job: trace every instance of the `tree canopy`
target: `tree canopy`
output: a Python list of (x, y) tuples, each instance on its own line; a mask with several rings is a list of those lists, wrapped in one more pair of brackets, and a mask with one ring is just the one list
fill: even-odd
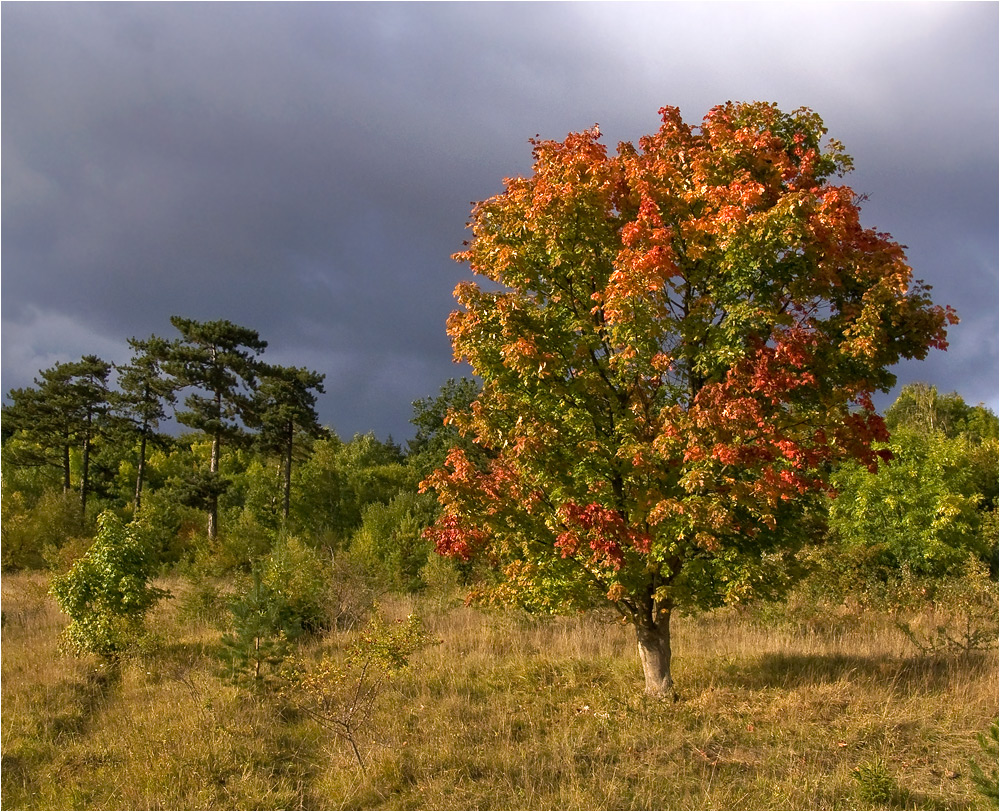
[(508, 179), (503, 193), (474, 206), (468, 248), (455, 256), (485, 281), (461, 283), (454, 292), (460, 307), (447, 321), (456, 359), (467, 361), (483, 383), (476, 402), (452, 421), (489, 454), (474, 460), (458, 447), (424, 485), (436, 491), (443, 510), (431, 533), (439, 552), (461, 558), (482, 554), (498, 574), (483, 596), (549, 610), (605, 602), (635, 625), (649, 693), (671, 693), (669, 619), (675, 609), (716, 605), (780, 587), (782, 554), (794, 549), (802, 503), (825, 490), (831, 465), (852, 459), (873, 470), (885, 452), (872, 446), (889, 435), (870, 397), (893, 386), (892, 364), (946, 346), (946, 325), (956, 320), (952, 310), (932, 305), (926, 285), (914, 280), (901, 246), (887, 235), (861, 225), (858, 194), (834, 180), (851, 169), (851, 160), (810, 109), (784, 113), (768, 103), (728, 103), (712, 109), (699, 126), (685, 124), (676, 108), (662, 108), (660, 130), (609, 155), (596, 128), (557, 141), (533, 140), (533, 175)]
[(224, 486), (218, 475), (223, 440), (236, 440), (243, 436), (243, 425), (252, 418), (253, 394), (256, 387), (258, 367), (256, 358), (267, 346), (256, 331), (225, 320), (202, 322), (175, 316), (170, 320), (182, 337), (170, 346), (164, 368), (175, 379), (177, 388), (194, 388), (184, 401), (187, 410), (178, 412), (176, 416), (179, 422), (205, 432), (213, 440), (208, 476), (203, 483), (208, 509), (208, 536), (214, 540), (218, 531), (218, 495)]

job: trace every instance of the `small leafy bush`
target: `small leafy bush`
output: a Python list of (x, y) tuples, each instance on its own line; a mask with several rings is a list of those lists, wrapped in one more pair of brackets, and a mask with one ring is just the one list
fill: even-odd
[(935, 581), (913, 579), (906, 571), (901, 581), (900, 594), (895, 602), (901, 609), (897, 625), (914, 645), (924, 653), (933, 654), (945, 652), (964, 653), (997, 647), (998, 599), (997, 584), (990, 578), (987, 566), (979, 559), (971, 556), (957, 575)]
[(103, 512), (98, 520), (98, 532), (90, 549), (64, 574), (52, 578), (51, 591), (62, 611), (70, 616), (71, 621), (64, 634), (67, 646), (74, 654), (93, 653), (108, 659), (118, 659), (136, 648), (145, 638), (144, 620), (147, 613), (161, 598), (169, 596), (169, 592), (151, 586), (149, 581), (155, 562), (140, 533), (110, 512)]
[(286, 682), (281, 695), (289, 703), (349, 744), (362, 772), (366, 769), (361, 748), (379, 701), (393, 676), (408, 666), (411, 655), (435, 642), (426, 632), (419, 617), (410, 614), (405, 620), (388, 623), (376, 612), (369, 624), (360, 634), (344, 660), (326, 655), (319, 663), (309, 664), (302, 660), (290, 660), (284, 674)]
[(275, 601), (280, 605), (286, 623), (306, 632), (316, 632), (327, 628), (330, 624), (328, 608), (328, 599), (332, 575), (330, 566), (318, 552), (293, 536), (287, 536), (279, 539), (269, 555), (265, 557), (259, 567), (262, 584), (270, 590)]

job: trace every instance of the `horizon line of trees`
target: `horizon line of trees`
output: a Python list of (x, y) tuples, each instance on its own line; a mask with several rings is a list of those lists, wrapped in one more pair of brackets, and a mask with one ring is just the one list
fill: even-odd
[(186, 477), (186, 502), (202, 506), (207, 512), (207, 534), (210, 539), (218, 538), (218, 498), (229, 486), (220, 469), (223, 447), (255, 447), (279, 458), (283, 475), (283, 516), (288, 519), (292, 470), (298, 440), (322, 437), (327, 431), (319, 422), (315, 407), (325, 376), (305, 368), (274, 365), (259, 359), (267, 344), (256, 331), (222, 320), (202, 322), (175, 316), (170, 321), (180, 335), (175, 338), (128, 339), (133, 355), (126, 364), (113, 364), (93, 354), (40, 371), (34, 386), (10, 390), (2, 410), (3, 443), (17, 437), (5, 461), (15, 467), (58, 468), (64, 494), (74, 490), (72, 459), (78, 455), (77, 486), (81, 521), (86, 521), (88, 500), (95, 487), (91, 461), (97, 446), (124, 445), (134, 449), (135, 478), (131, 504), (134, 515), (141, 511), (149, 451), (169, 445), (171, 439), (159, 429), (170, 408), (176, 421), (211, 440), (208, 465)]
[[(350, 551), (393, 589), (421, 589), (434, 546), (423, 531), (439, 516), (435, 497), (419, 488), (457, 444), (471, 457), (483, 452), (446, 417), (468, 408), (479, 395), (479, 383), (469, 379), (448, 380), (437, 394), (413, 403), (414, 436), (405, 448), (371, 433), (344, 440), (318, 422), (315, 407), (324, 376), (304, 368), (274, 366), (260, 359), (267, 345), (257, 332), (225, 321), (200, 322), (174, 317), (177, 338), (130, 339), (133, 357), (120, 366), (90, 355), (40, 371), (34, 386), (12, 390), (2, 411), (3, 471), (3, 568), (42, 567), (63, 570), (88, 548), (100, 512), (111, 509), (123, 519), (141, 522), (162, 566), (186, 562), (211, 572), (248, 571), (282, 539), (294, 535), (316, 550)], [(818, 566), (847, 587), (860, 579), (891, 580), (903, 567), (930, 578), (954, 574), (971, 553), (997, 577), (998, 418), (984, 405), (970, 406), (956, 393), (941, 395), (933, 385), (919, 383), (907, 385), (884, 416), (892, 437), (883, 447), (894, 460), (874, 474), (863, 466), (843, 464), (831, 479), (840, 496), (820, 509), (812, 541), (823, 547)], [(488, 576), (459, 561), (441, 561), (464, 579)], [(174, 437), (161, 431), (161, 423), (171, 414), (191, 431)]]
[[(199, 322), (175, 316), (176, 338), (129, 339), (133, 357), (120, 365), (90, 355), (40, 371), (32, 387), (11, 389), (2, 408), (3, 570), (43, 567), (63, 570), (84, 552), (97, 529), (99, 514), (110, 509), (123, 521), (141, 523), (163, 567), (185, 562), (220, 573), (233, 568), (247, 571), (283, 537), (298, 535), (316, 549), (345, 550), (368, 516), (367, 542), (402, 568), (396, 580), (402, 585), (417, 585), (432, 546), (420, 535), (434, 517), (434, 499), (417, 488), (456, 443), (468, 445), (444, 419), (449, 408), (469, 406), (479, 390), (473, 380), (449, 380), (437, 395), (413, 403), (415, 434), (405, 448), (369, 433), (343, 440), (317, 419), (316, 395), (324, 393), (323, 375), (304, 368), (272, 365), (261, 357), (268, 344), (255, 331), (226, 321)], [(166, 433), (162, 425), (170, 416), (190, 431)]]

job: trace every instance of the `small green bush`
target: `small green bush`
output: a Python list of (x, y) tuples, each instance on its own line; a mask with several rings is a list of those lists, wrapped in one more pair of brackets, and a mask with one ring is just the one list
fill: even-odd
[(105, 512), (98, 518), (98, 532), (92, 546), (66, 573), (52, 578), (51, 591), (62, 611), (70, 616), (71, 621), (64, 634), (67, 646), (74, 654), (93, 653), (108, 659), (117, 659), (135, 649), (145, 638), (144, 620), (147, 613), (167, 592), (149, 585), (150, 574), (155, 562), (141, 535), (110, 512)]
[(430, 494), (400, 493), (387, 504), (375, 503), (368, 505), (362, 513), (362, 524), (352, 538), (351, 550), (372, 573), (376, 575), (392, 590), (407, 592), (420, 592), (426, 587), (422, 572), (432, 551), (432, 545), (423, 536), (423, 531), (435, 519), (436, 503)]
[(286, 536), (279, 539), (269, 555), (264, 558), (259, 567), (262, 584), (270, 590), (275, 601), (279, 604), (288, 624), (303, 631), (314, 632), (328, 628), (330, 624), (328, 601), (331, 579), (331, 568), (324, 560), (320, 553), (293, 536)]

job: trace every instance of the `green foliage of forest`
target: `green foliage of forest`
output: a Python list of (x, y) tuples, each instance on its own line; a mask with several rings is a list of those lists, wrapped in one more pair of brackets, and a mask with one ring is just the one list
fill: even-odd
[[(454, 671), (413, 677), (404, 666), (419, 651), (441, 645), (470, 651), (444, 636), (468, 634), (468, 623), (511, 624), (519, 613), (487, 611), (455, 627), (458, 600), (496, 578), (486, 565), (436, 556), (427, 530), (439, 516), (439, 505), (419, 486), (457, 444), (471, 456), (484, 453), (456, 430), (448, 415), (469, 408), (479, 393), (475, 380), (448, 381), (438, 394), (413, 403), (414, 438), (406, 446), (368, 434), (345, 440), (317, 422), (314, 403), (323, 379), (305, 370), (282, 371), (233, 350), (232, 363), (243, 365), (240, 378), (219, 374), (220, 397), (184, 378), (171, 349), (188, 340), (133, 342), (137, 357), (122, 368), (91, 357), (41, 372), (34, 388), (10, 393), (3, 412), (2, 554), (6, 581), (46, 585), (37, 600), (62, 607), (58, 648), (41, 648), (60, 660), (102, 663), (81, 692), (133, 691), (143, 669), (202, 703), (191, 725), (228, 713), (226, 724), (252, 728), (274, 712), (288, 741), (261, 740), (259, 759), (278, 758), (296, 736), (309, 751), (346, 754), (328, 779), (344, 786), (312, 788), (310, 798), (331, 804), (337, 796), (367, 806), (382, 785), (403, 806), (420, 806), (393, 771), (403, 767), (372, 743), (389, 735), (400, 754), (422, 738), (386, 717), (388, 703), (416, 715), (438, 694), (419, 680), (454, 679)], [(923, 383), (907, 386), (885, 416), (892, 437), (875, 448), (891, 452), (877, 471), (847, 462), (831, 474), (838, 498), (815, 501), (800, 523), (808, 532), (780, 597), (733, 608), (745, 634), (748, 616), (778, 635), (819, 633), (837, 640), (869, 611), (897, 635), (887, 662), (943, 662), (940, 658), (975, 657), (996, 646), (997, 417)], [(24, 708), (19, 693), (5, 713), (4, 795), (32, 807), (26, 764), (45, 765), (49, 721)], [(874, 756), (819, 793), (875, 807), (915, 796), (899, 786), (899, 772)], [(585, 692), (574, 689), (558, 700), (583, 702), (606, 678), (626, 682), (617, 703), (642, 689), (623, 649), (617, 666), (582, 655), (559, 662), (557, 669), (592, 669)], [(463, 675), (473, 692), (516, 690), (531, 669), (551, 667), (522, 652), (512, 664), (494, 641), (495, 666), (514, 673)], [(597, 791), (578, 775), (578, 791), (530, 785), (539, 803), (599, 803)], [(418, 607), (437, 630), (428, 636), (416, 614), (394, 625), (385, 621), (378, 605), (386, 601)], [(172, 409), (204, 410), (194, 431), (168, 435), (161, 428)], [(681, 660), (679, 693), (704, 702), (707, 676), (687, 673)], [(575, 713), (612, 719), (618, 711), (584, 703)], [(750, 758), (762, 776), (777, 768), (757, 749)], [(963, 807), (956, 795), (931, 794), (924, 801)], [(225, 741), (212, 743), (214, 770), (223, 769)], [(79, 803), (48, 786), (37, 798)], [(442, 717), (423, 730), (439, 745), (435, 724), (459, 725)], [(621, 718), (659, 712), (622, 705)], [(619, 805), (628, 805), (623, 786), (607, 790)], [(146, 381), (127, 395), (135, 370), (142, 370)], [(149, 788), (132, 797), (153, 803), (158, 791)], [(624, 728), (607, 747), (629, 746)], [(690, 751), (719, 759), (708, 744)], [(654, 805), (674, 796), (652, 794), (644, 802)], [(275, 805), (300, 797), (284, 789)], [(554, 730), (539, 734), (558, 750)], [(200, 796), (181, 795), (185, 804), (198, 807)], [(250, 705), (222, 708), (242, 696)], [(203, 803), (223, 802), (222, 789)], [(87, 798), (105, 797), (92, 785)]]
[[(312, 633), (338, 621), (325, 615), (322, 587), (336, 569), (353, 571), (367, 594), (421, 592), (436, 578), (456, 578), (473, 591), (493, 577), (487, 567), (434, 555), (428, 529), (441, 514), (437, 502), (420, 485), (457, 446), (469, 457), (489, 455), (455, 427), (450, 415), (469, 410), (480, 392), (476, 380), (449, 380), (437, 394), (413, 403), (415, 435), (406, 448), (368, 433), (344, 440), (318, 422), (315, 408), (323, 377), (304, 369), (274, 367), (258, 358), (267, 344), (254, 331), (226, 322), (200, 323), (174, 318), (180, 338), (132, 340), (133, 359), (119, 366), (90, 355), (40, 372), (34, 387), (11, 391), (3, 408), (2, 571), (45, 569), (64, 579), (98, 555), (101, 525), (142, 541), (143, 580), (172, 572), (193, 579), (226, 577), (247, 595), (249, 588), (298, 590), (309, 607), (288, 603), (286, 614)], [(991, 411), (921, 383), (906, 386), (885, 415), (891, 438), (872, 447), (890, 460), (876, 470), (845, 460), (830, 475), (837, 496), (809, 504), (799, 518), (808, 535), (785, 586), (802, 580), (829, 602), (900, 603), (902, 591), (932, 598), (951, 579), (965, 579), (983, 570), (997, 579), (998, 419)], [(160, 426), (171, 413), (197, 431), (168, 434)]]

